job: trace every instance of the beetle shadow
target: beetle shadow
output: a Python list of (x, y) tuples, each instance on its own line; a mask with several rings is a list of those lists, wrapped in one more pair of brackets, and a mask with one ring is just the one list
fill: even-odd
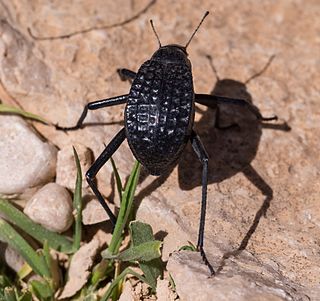
[[(277, 130), (290, 131), (290, 127), (285, 122), (280, 124), (268, 123), (259, 121), (251, 112), (244, 107), (233, 105), (219, 105), (219, 125), (226, 128), (232, 124), (236, 124), (238, 126), (219, 130), (216, 126), (217, 111), (211, 108), (206, 108), (205, 110), (197, 109), (201, 116), (198, 122), (195, 123), (194, 128), (196, 132), (199, 136), (208, 154), (209, 160), (209, 167), (208, 184), (217, 183), (229, 178), (241, 171), (250, 164), (255, 157), (257, 152), (263, 128)], [(265, 71), (272, 61), (274, 56), (270, 57), (268, 62), (263, 69), (252, 76), (244, 82), (242, 82), (232, 79), (220, 79), (214, 66), (211, 57), (207, 56), (214, 72), (217, 80), (215, 85), (211, 92), (212, 95), (218, 95), (231, 98), (244, 99), (253, 105), (251, 93), (247, 90), (247, 85), (250, 81), (259, 76)], [(186, 190), (190, 190), (201, 185), (202, 166), (192, 149), (189, 143), (178, 164), (179, 184), (181, 189)]]
[[(261, 191), (265, 198), (254, 219), (249, 229), (243, 238), (237, 250), (229, 253), (225, 255), (219, 269), (221, 270), (224, 264), (224, 261), (232, 255), (236, 255), (247, 247), (251, 237), (257, 228), (260, 220), (262, 216), (266, 216), (267, 211), (273, 198), (273, 190), (254, 169), (251, 164), (256, 155), (262, 134), (262, 129), (269, 129), (285, 131), (290, 131), (291, 129), (286, 122), (278, 124), (260, 122), (247, 108), (231, 105), (219, 105), (220, 112), (219, 117), (219, 124), (226, 127), (231, 124), (236, 124), (239, 126), (221, 130), (216, 128), (216, 110), (209, 108), (205, 110), (198, 110), (201, 116), (198, 122), (195, 123), (194, 128), (196, 132), (199, 136), (208, 154), (209, 159), (208, 180), (208, 184), (219, 183), (231, 177), (240, 172), (242, 172), (251, 183)], [(202, 166), (189, 143), (181, 157), (178, 166), (178, 179), (181, 190), (190, 190), (201, 185)], [(271, 57), (264, 68), (244, 82), (242, 82), (232, 79), (220, 79), (212, 63), (212, 58), (208, 56), (217, 80), (215, 85), (211, 92), (212, 95), (219, 95), (231, 98), (245, 99), (252, 104), (252, 97), (247, 88), (247, 83), (262, 74), (270, 64), (274, 57)]]

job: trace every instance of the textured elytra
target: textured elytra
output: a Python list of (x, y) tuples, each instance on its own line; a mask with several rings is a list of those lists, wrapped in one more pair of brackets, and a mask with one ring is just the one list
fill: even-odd
[(191, 128), (194, 116), (194, 95), (191, 69), (186, 64), (167, 62), (165, 63), (153, 60), (149, 60), (142, 65), (137, 74), (132, 84), (125, 112), (125, 119), (128, 143), (135, 156), (148, 170), (152, 175), (158, 175), (172, 166), (179, 157), (187, 142), (190, 137)]

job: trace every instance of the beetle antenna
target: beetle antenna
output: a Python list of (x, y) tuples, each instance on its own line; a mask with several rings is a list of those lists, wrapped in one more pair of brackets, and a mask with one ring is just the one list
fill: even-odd
[(154, 26), (153, 21), (154, 20), (150, 19), (150, 23), (153, 31), (158, 41), (159, 47), (160, 49), (161, 47), (162, 46), (158, 35), (156, 31)]
[(209, 11), (206, 11), (199, 24), (191, 36), (186, 45), (185, 48), (187, 48), (194, 36), (203, 22), (205, 18), (206, 18), (209, 13)]

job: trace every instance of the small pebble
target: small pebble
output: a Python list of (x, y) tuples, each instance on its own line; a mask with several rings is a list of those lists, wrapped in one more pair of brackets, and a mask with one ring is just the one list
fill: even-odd
[(72, 213), (73, 209), (71, 197), (67, 189), (55, 183), (49, 183), (36, 192), (34, 196), (28, 201), (24, 209), (24, 213), (28, 216), (35, 222), (40, 224), (47, 229), (56, 232), (63, 232), (67, 230), (72, 224), (74, 219)]
[(22, 256), (14, 249), (9, 246), (7, 246), (4, 254), (6, 264), (13, 270), (16, 272), (19, 272), (25, 262)]
[[(92, 199), (86, 203), (82, 212), (82, 221), (84, 225), (89, 225), (99, 223), (103, 221), (109, 220), (109, 217), (104, 209), (101, 205), (98, 200), (94, 199)], [(114, 212), (114, 208), (115, 209), (113, 204), (108, 203), (108, 205), (113, 212)]]

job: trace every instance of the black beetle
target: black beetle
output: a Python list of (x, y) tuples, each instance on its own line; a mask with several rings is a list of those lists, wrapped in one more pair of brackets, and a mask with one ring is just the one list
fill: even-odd
[(96, 175), (101, 168), (110, 158), (126, 138), (135, 158), (153, 175), (160, 175), (174, 166), (189, 140), (195, 152), (203, 166), (202, 177), (202, 193), (201, 212), (197, 248), (201, 253), (203, 260), (210, 270), (211, 274), (215, 273), (213, 268), (207, 259), (203, 248), (207, 195), (208, 157), (206, 151), (199, 138), (193, 129), (195, 110), (195, 102), (210, 107), (214, 107), (219, 103), (245, 106), (260, 120), (268, 121), (277, 119), (277, 116), (265, 118), (259, 113), (258, 109), (248, 102), (241, 99), (234, 99), (218, 96), (194, 93), (191, 65), (186, 49), (205, 18), (210, 12), (206, 12), (198, 26), (185, 46), (171, 44), (163, 47), (151, 21), (151, 25), (159, 44), (159, 48), (150, 59), (143, 63), (137, 73), (126, 69), (117, 69), (122, 80), (133, 80), (129, 94), (119, 96), (88, 103), (85, 107), (76, 125), (72, 127), (63, 127), (56, 125), (57, 130), (74, 130), (82, 128), (87, 111), (120, 104), (126, 104), (125, 113), (125, 125), (112, 140), (86, 173), (86, 179), (101, 204), (108, 214), (113, 225), (115, 225), (116, 218), (105, 201), (98, 189), (94, 180)]

